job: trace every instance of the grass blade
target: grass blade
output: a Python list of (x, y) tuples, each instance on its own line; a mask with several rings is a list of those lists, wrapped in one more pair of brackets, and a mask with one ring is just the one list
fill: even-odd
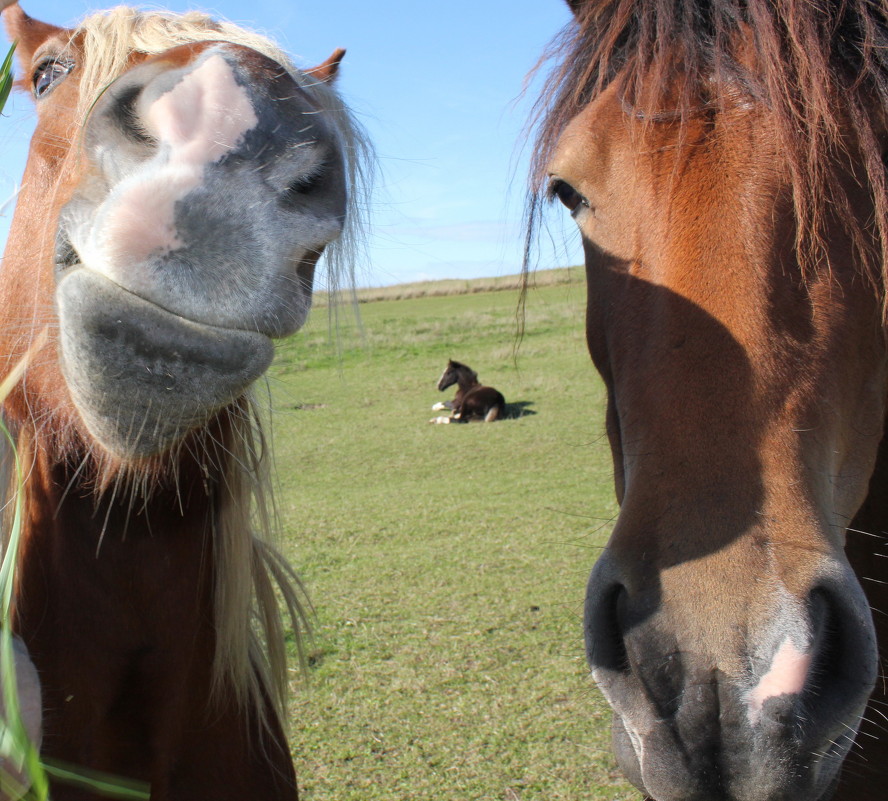
[[(0, 791), (12, 798), (25, 797), (34, 801), (45, 801), (48, 797), (48, 780), (39, 760), (39, 754), (27, 735), (19, 706), (12, 631), (10, 618), (15, 566), (22, 526), (23, 502), (23, 473), (13, 437), (0, 416), (0, 438), (5, 439), (14, 462), (14, 503), (10, 530), (5, 538), (5, 547), (0, 565), (0, 673), (3, 677), (3, 716), (0, 720), (0, 759), (3, 765), (11, 766), (18, 774), (23, 773), (30, 779), (30, 790), (21, 786), (17, 779), (5, 770), (0, 770)], [(29, 349), (0, 384), (0, 405), (4, 402), (21, 377), (33, 357), (46, 343), (49, 334), (45, 328), (35, 339)]]
[(13, 82), (12, 61), (14, 52), (16, 47), (16, 43), (13, 44), (0, 67), (0, 112), (3, 109), (10, 93)]
[(107, 774), (96, 771), (90, 771), (74, 766), (68, 766), (61, 762), (54, 760), (47, 760), (44, 764), (45, 771), (57, 781), (71, 786), (80, 787), (105, 797), (122, 801), (147, 801), (150, 797), (150, 788), (146, 783)]

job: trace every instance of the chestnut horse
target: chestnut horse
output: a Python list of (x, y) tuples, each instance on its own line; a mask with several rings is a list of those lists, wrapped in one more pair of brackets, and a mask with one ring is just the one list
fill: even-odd
[(587, 346), (608, 390), (606, 420), (621, 511), (609, 542), (591, 573), (585, 603), (585, 642), (593, 676), (613, 709), (613, 744), (618, 762), (632, 784), (655, 801), (803, 801), (883, 799), (888, 778), (888, 721), (877, 641), (888, 642), (888, 564), (884, 537), (888, 529), (888, 441), (883, 439), (888, 375), (885, 322), (888, 227), (885, 156), (888, 101), (888, 11), (885, 4), (858, 0), (795, 3), (788, 0), (572, 0), (574, 19), (548, 54), (556, 63), (539, 103), (529, 235), (534, 236), (546, 195), (566, 205), (582, 235), (588, 284)]
[[(295, 799), (298, 792), (285, 732), (286, 654), (276, 583), (297, 625), (303, 610), (298, 581), (266, 539), (272, 528), (263, 438), (250, 388), (272, 361), (273, 341), (300, 328), (310, 308), (314, 267), (327, 245), (331, 276), (346, 263), (349, 230), (356, 224), (354, 186), (362, 172), (363, 139), (332, 87), (343, 50), (314, 70), (300, 71), (267, 39), (199, 14), (143, 14), (124, 7), (90, 17), (73, 31), (38, 22), (14, 5), (3, 13), (23, 71), (19, 85), (35, 97), (38, 121), (0, 274), (0, 377), (32, 350), (27, 370), (2, 407), (24, 467), (24, 521), (13, 604), (13, 628), (26, 647), (15, 658), (36, 667), (42, 694), (42, 756), (88, 774), (101, 771), (150, 785), (151, 801)], [(51, 787), (55, 801), (96, 797), (90, 791), (60, 784)], [(31, 345), (46, 330), (46, 345)]]

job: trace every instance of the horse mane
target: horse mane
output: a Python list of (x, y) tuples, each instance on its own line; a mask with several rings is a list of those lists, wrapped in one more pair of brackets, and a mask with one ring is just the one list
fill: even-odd
[(363, 219), (373, 171), (372, 148), (364, 131), (330, 82), (313, 78), (310, 72), (300, 70), (280, 47), (267, 37), (197, 11), (180, 14), (165, 12), (143, 12), (131, 7), (120, 6), (92, 15), (83, 20), (73, 32), (72, 39), (82, 37), (79, 119), (84, 120), (103, 91), (129, 67), (133, 53), (156, 55), (178, 45), (206, 41), (222, 41), (248, 47), (261, 53), (282, 66), (318, 106), (339, 139), (346, 165), (347, 211), (342, 235), (325, 249), (324, 260), (326, 266), (328, 290), (334, 295), (343, 287), (354, 286), (354, 266), (363, 241)]
[(468, 376), (470, 380), (478, 382), (478, 375), (476, 371), (466, 365), (458, 363), (454, 363), (457, 369), (464, 372)]
[(231, 687), (240, 703), (252, 700), (262, 720), (269, 701), (281, 722), (286, 721), (286, 702), (288, 687), (285, 635), (276, 586), (280, 593), (294, 633), (299, 655), (303, 657), (302, 635), (308, 628), (308, 608), (307, 596), (297, 575), (274, 545), (278, 529), (269, 470), (271, 462), (268, 443), (264, 435), (259, 409), (254, 399), (249, 397), (227, 410), (229, 426), (220, 443), (207, 442), (204, 449), (221, 469), (223, 484), (217, 515), (213, 521), (216, 573), (214, 608), (217, 639), (213, 670), (216, 693)]
[[(69, 449), (75, 440), (33, 420), (23, 425), (10, 425), (17, 446), (14, 452), (5, 436), (0, 441), (0, 554), (6, 547), (19, 486), (26, 492), (38, 449), (48, 451), (56, 461), (68, 460), (73, 478), (94, 494), (97, 520), (103, 520), (99, 504), (119, 502), (128, 506), (131, 515), (141, 514), (160, 486), (172, 487), (183, 504), (178, 466), (184, 459), (198, 464), (205, 478), (214, 556), (214, 617), (215, 643), (212, 698), (231, 692), (240, 706), (252, 706), (264, 726), (270, 709), (284, 722), (288, 685), (286, 639), (280, 601), (290, 622), (301, 661), (304, 635), (309, 629), (310, 602), (299, 578), (277, 548), (278, 524), (270, 474), (272, 455), (265, 435), (260, 406), (252, 396), (246, 396), (219, 413), (219, 424), (191, 433), (168, 454), (133, 463), (123, 463), (87, 445), (79, 463), (72, 463)], [(16, 455), (24, 475), (16, 475)]]
[[(775, 0), (575, 0), (575, 17), (550, 46), (539, 63), (556, 62), (534, 109), (531, 126), (537, 130), (536, 146), (532, 161), (525, 264), (540, 220), (547, 179), (546, 168), (565, 125), (616, 80), (623, 102), (648, 129), (664, 117), (685, 123), (694, 117), (736, 104), (738, 94), (764, 107), (773, 121), (779, 150), (788, 164), (796, 222), (796, 245), (803, 271), (828, 263), (825, 244), (826, 212), (835, 209), (852, 241), (859, 260), (884, 297), (888, 276), (888, 186), (880, 141), (885, 134), (888, 105), (888, 11), (884, 3), (857, 0), (803, 3)], [(851, 200), (840, 179), (837, 159), (850, 153), (861, 162), (855, 178), (872, 199), (876, 216), (869, 231), (851, 214)]]

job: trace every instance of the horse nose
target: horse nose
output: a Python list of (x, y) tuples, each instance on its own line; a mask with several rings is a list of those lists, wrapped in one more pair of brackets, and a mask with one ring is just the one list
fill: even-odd
[[(315, 108), (294, 76), (266, 57), (242, 47), (218, 43), (193, 61), (177, 66), (177, 53), (184, 59), (195, 46), (184, 45), (130, 70), (106, 89), (88, 115), (86, 140), (94, 149), (113, 150), (115, 158), (101, 159), (99, 169), (110, 170), (112, 179), (122, 177), (127, 168), (152, 157), (162, 148), (180, 169), (204, 169), (228, 156), (235, 160), (251, 159), (253, 170), (271, 169), (278, 160), (295, 165), (282, 171), (291, 174), (290, 181), (275, 175), (272, 179), (283, 201), (313, 182), (298, 172), (317, 172), (313, 150), (325, 150), (329, 137)], [(128, 158), (117, 158), (122, 151)]]
[[(593, 571), (587, 593), (585, 619), (587, 655), (594, 677), (614, 710), (614, 749), (621, 767), (633, 783), (659, 801), (702, 799), (820, 798), (847, 753), (875, 679), (876, 657), (871, 619), (863, 595), (846, 565), (825, 560), (800, 596), (791, 594), (776, 582), (751, 580), (743, 587), (735, 574), (707, 590), (723, 597), (709, 608), (698, 601), (706, 592), (689, 593), (695, 602), (683, 603), (679, 588), (660, 575), (643, 575), (606, 552)], [(757, 594), (748, 588), (758, 586), (770, 588)]]
[(270, 337), (286, 336), (302, 326), (310, 307), (315, 265), (326, 246), (341, 235), (345, 219), (347, 196), (345, 163), (339, 134), (319, 111), (322, 95), (261, 54), (238, 46), (213, 43), (195, 55), (193, 46), (182, 46), (134, 68), (107, 89), (88, 117), (85, 134), (89, 173), (63, 212), (61, 224), (62, 251), (78, 253), (79, 261), (129, 291), (173, 313), (199, 323), (260, 332)]

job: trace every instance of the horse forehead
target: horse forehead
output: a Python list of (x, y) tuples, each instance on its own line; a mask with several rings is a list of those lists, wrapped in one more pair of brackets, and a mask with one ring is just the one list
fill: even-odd
[(597, 248), (625, 265), (634, 276), (672, 288), (684, 296), (717, 299), (718, 289), (728, 287), (727, 276), (754, 282), (762, 276), (745, 268), (751, 263), (770, 264), (774, 240), (781, 240), (791, 221), (788, 208), (779, 199), (787, 178), (773, 147), (773, 131), (763, 110), (738, 103), (718, 113), (717, 119), (702, 114), (688, 119), (649, 120), (627, 107), (614, 83), (569, 122), (560, 137), (548, 170), (553, 176), (567, 181), (587, 199), (595, 213), (579, 220), (584, 236)]
[(721, 104), (715, 113), (704, 105), (686, 115), (669, 111), (673, 102), (664, 99), (663, 107), (649, 112), (632, 106), (624, 97), (622, 84), (615, 80), (570, 120), (561, 133), (549, 164), (549, 173), (595, 187), (609, 184), (618, 185), (624, 198), (640, 185), (657, 190), (657, 205), (662, 206), (676, 188), (689, 185), (729, 163), (741, 163), (743, 170), (722, 170), (721, 181), (729, 174), (735, 177), (748, 176), (752, 170), (766, 180), (780, 177), (773, 127), (763, 109), (732, 86), (720, 87)]
[(153, 54), (135, 54), (136, 58), (145, 63), (162, 63), (174, 68), (182, 68), (194, 63), (202, 62), (202, 57), (209, 51), (220, 53), (231, 62), (235, 62), (250, 75), (261, 73), (267, 74), (271, 73), (286, 74), (287, 70), (269, 57), (246, 45), (219, 39), (185, 43), (173, 46), (166, 50)]
[(549, 165), (549, 172), (577, 184), (606, 182), (610, 172), (616, 169), (625, 172), (632, 160), (633, 145), (631, 121), (622, 110), (616, 86), (612, 85), (576, 115), (565, 127), (559, 138), (555, 151)]

